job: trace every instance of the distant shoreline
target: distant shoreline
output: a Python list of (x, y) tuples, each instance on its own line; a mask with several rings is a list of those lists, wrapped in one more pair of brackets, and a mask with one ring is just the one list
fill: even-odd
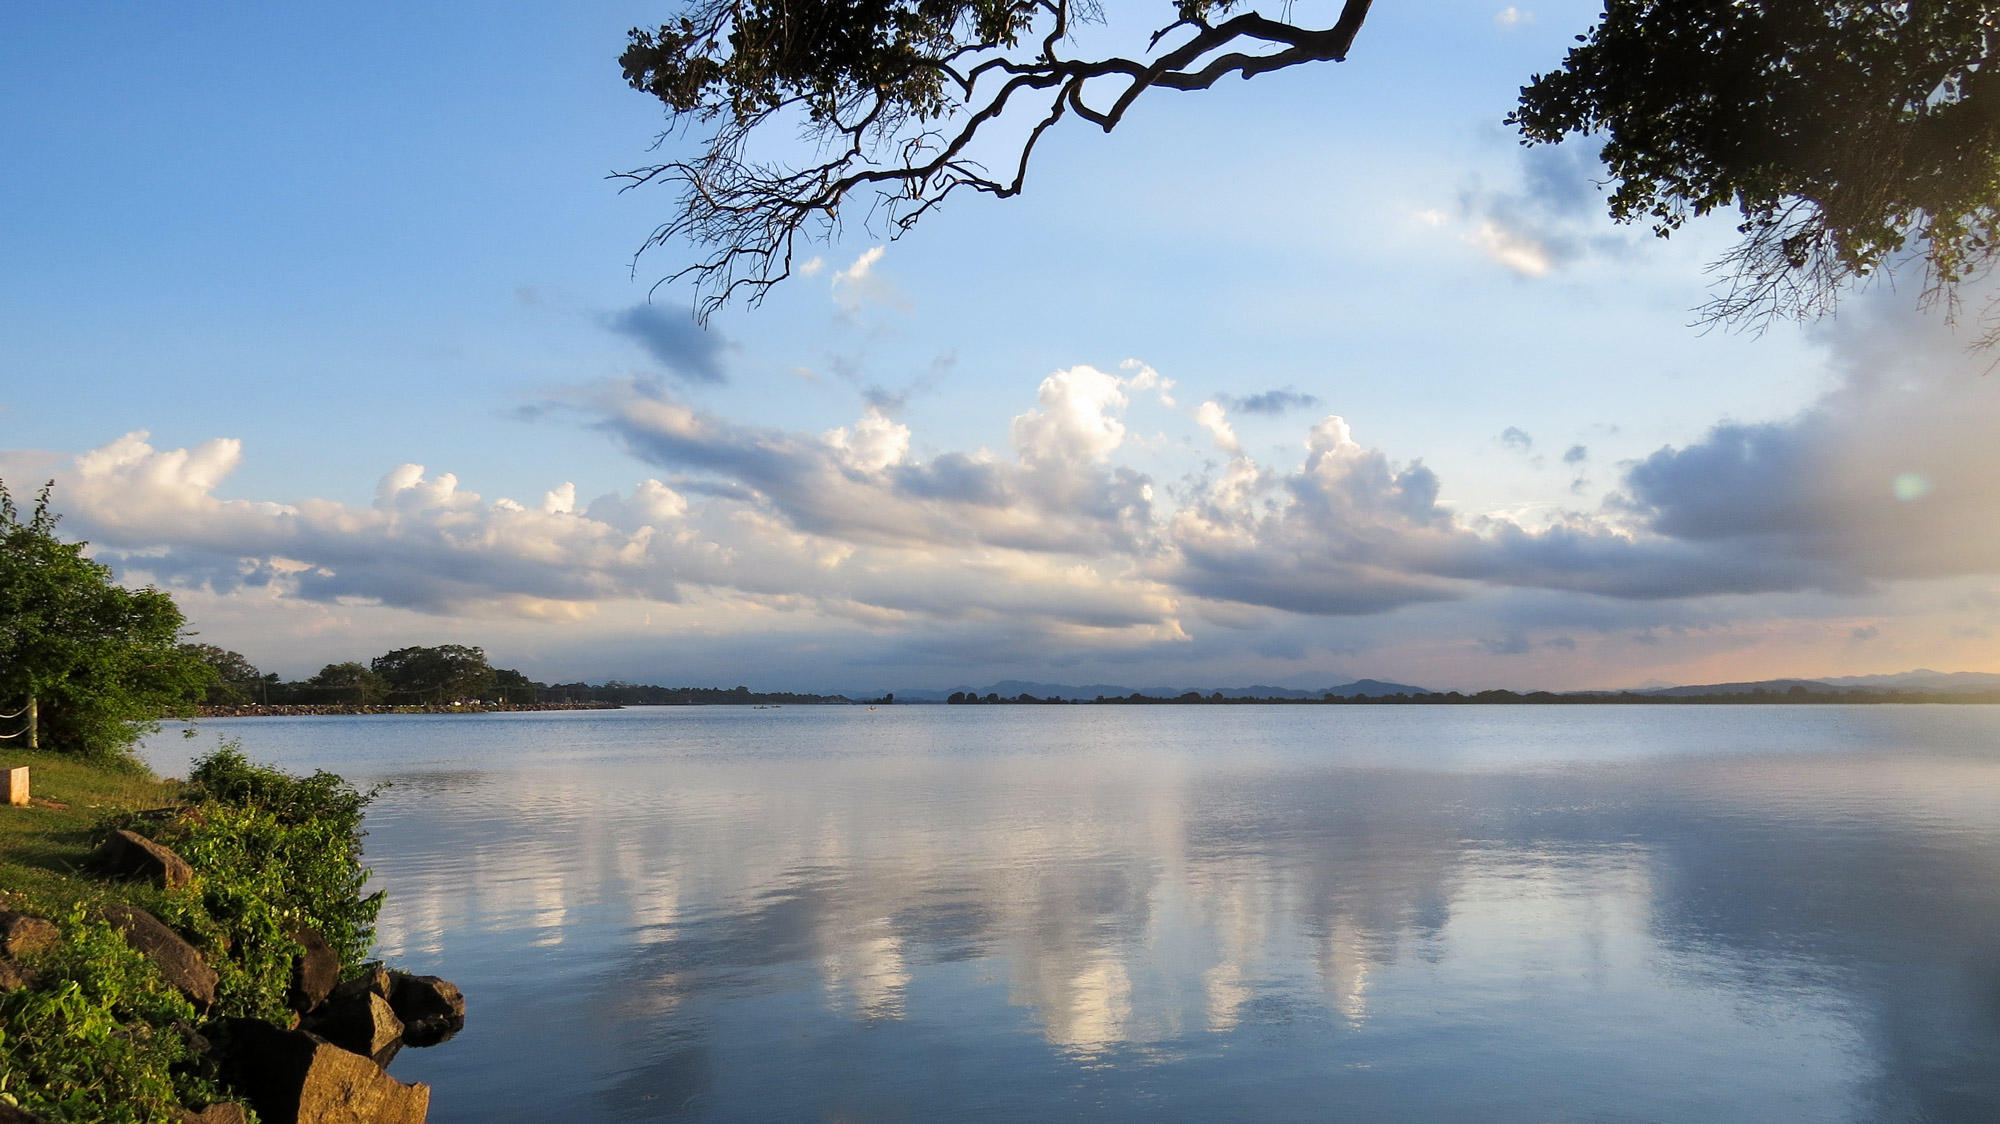
[(281, 704), (253, 704), (238, 706), (204, 705), (196, 708), (196, 718), (271, 717), (341, 715), (410, 715), (599, 710), (622, 709), (620, 704), (604, 702), (550, 702), (546, 703), (492, 703), (417, 705)]
[[(868, 705), (868, 710), (883, 705), (927, 707), (1008, 706), (1558, 706), (1570, 705), (1637, 706), (2000, 705), (2000, 692), (1964, 693), (1895, 693), (1875, 691), (1794, 693), (1762, 692), (1675, 696), (1636, 694), (1567, 694), (1490, 691), (1472, 695), (1452, 693), (1376, 696), (1340, 696), (1319, 698), (1248, 697), (1238, 698), (1127, 696), (1078, 699), (1020, 697), (955, 701), (918, 699)], [(588, 711), (627, 709), (628, 704), (601, 702), (551, 702), (527, 704), (395, 705), (282, 704), (198, 707), (197, 719), (260, 717), (421, 715)], [(691, 702), (629, 705), (650, 707), (753, 706), (757, 709), (777, 709), (789, 704)], [(863, 705), (852, 702), (820, 705)]]
[(1090, 699), (1039, 698), (1035, 697), (911, 700), (908, 705), (989, 706), (1022, 705), (1150, 706), (1165, 705), (1199, 706), (1262, 705), (1311, 706), (1483, 706), (1554, 705), (1665, 706), (1686, 705), (1771, 705), (1775, 706), (1832, 705), (2000, 704), (2000, 692), (1931, 693), (1854, 690), (1850, 692), (1758, 691), (1689, 695), (1668, 695), (1631, 693), (1519, 693), (1502, 690), (1465, 694), (1454, 692), (1415, 694), (1335, 696), (1316, 698), (1175, 696), (1101, 696)]

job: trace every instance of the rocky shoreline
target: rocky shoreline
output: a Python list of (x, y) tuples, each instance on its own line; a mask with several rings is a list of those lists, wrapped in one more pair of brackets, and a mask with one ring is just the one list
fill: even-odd
[(235, 706), (199, 706), (196, 710), (196, 718), (213, 718), (349, 715), (442, 714), (462, 714), (623, 709), (620, 704), (600, 702), (549, 702), (545, 703), (481, 703), (402, 705), (296, 704), (254, 704)]
[[(227, 1015), (217, 1007), (217, 973), (198, 949), (150, 911), (109, 903), (94, 912), (155, 967), (166, 982), (186, 997), (206, 1026), (174, 1026), (189, 1045), (198, 1066), (219, 1076), (241, 1099), (181, 1110), (188, 1124), (229, 1124), (246, 1120), (245, 1105), (265, 1124), (422, 1124), (427, 1115), (430, 1087), (396, 1080), (384, 1068), (402, 1047), (430, 1047), (452, 1038), (465, 1024), (465, 999), (450, 981), (391, 970), (375, 961), (348, 972), (326, 940), (309, 927), (292, 934), (300, 949), (292, 962), (289, 1013), (283, 1021)], [(100, 876), (137, 880), (165, 889), (185, 885), (195, 877), (193, 868), (170, 848), (130, 830), (114, 830), (86, 863)], [(37, 985), (36, 958), (59, 945), (63, 928), (49, 919), (0, 909), (0, 994)], [(35, 1124), (42, 1118), (0, 1101), (0, 1124)]]

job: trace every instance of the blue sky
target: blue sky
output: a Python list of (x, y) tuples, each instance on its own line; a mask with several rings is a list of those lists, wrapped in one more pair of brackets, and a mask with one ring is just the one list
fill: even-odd
[[(624, 30), (670, 14), (647, 4), (212, 7), (191, 13), (124, 4), (17, 7), (0, 16), (0, 104), (11, 106), (0, 192), (0, 473), (16, 491), (54, 475), (68, 526), (128, 577), (174, 590), (202, 635), (289, 676), (405, 643), (472, 642), (535, 675), (841, 688), (956, 685), (1003, 677), (1206, 683), (1387, 677), (1439, 686), (1596, 686), (1941, 666), (2000, 671), (1996, 463), (1983, 446), (2000, 394), (1940, 319), (1915, 313), (1909, 286), (1857, 295), (1834, 321), (1745, 335), (1690, 327), (1730, 224), (1716, 220), (1666, 244), (1605, 219), (1587, 148), (1523, 151), (1500, 124), (1517, 88), (1591, 22), (1591, 4), (1382, 6), (1347, 61), (1145, 100), (1114, 135), (1072, 127), (1050, 135), (1019, 201), (957, 200), (896, 243), (857, 220), (822, 247), (818, 271), (696, 329), (685, 290), (651, 284), (686, 259), (682, 247), (631, 256), (668, 207), (664, 192), (618, 192), (605, 173), (645, 162), (661, 116), (617, 74)], [(1110, 16), (1151, 21), (1159, 4), (1128, 4)]]

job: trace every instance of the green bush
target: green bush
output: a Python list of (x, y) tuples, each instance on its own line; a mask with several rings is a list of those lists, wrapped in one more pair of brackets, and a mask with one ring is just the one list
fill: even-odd
[(0, 994), (0, 1103), (16, 1105), (57, 1124), (181, 1124), (180, 1108), (230, 1099), (190, 1040), (201, 1017), (146, 959), (96, 914), (107, 898), (145, 907), (196, 945), (218, 976), (216, 1017), (249, 1016), (289, 1024), (287, 1001), (299, 929), (312, 927), (326, 938), (349, 969), (358, 967), (369, 951), (382, 894), (363, 894), (368, 872), (361, 866), (362, 812), (375, 792), (361, 792), (331, 773), (297, 777), (249, 762), (236, 746), (227, 744), (194, 767), (187, 806), (174, 811), (129, 814), (114, 825), (132, 826), (178, 852), (195, 871), (189, 885), (167, 891), (128, 883), (101, 887), (61, 919), (62, 941), (28, 965), (40, 974), (34, 986)]
[(115, 1124), (180, 1124), (182, 1104), (208, 1104), (224, 1096), (197, 1065), (195, 1054), (180, 1027), (190, 1027), (197, 1014), (187, 1000), (164, 981), (151, 961), (129, 947), (115, 931), (80, 907), (63, 921), (61, 944), (32, 962), (42, 976), (35, 988), (0, 993), (0, 1099), (52, 1120)]
[(338, 954), (344, 967), (355, 968), (368, 956), (383, 895), (362, 893), (370, 873), (361, 864), (362, 812), (375, 792), (361, 792), (333, 773), (319, 772), (304, 778), (250, 763), (236, 746), (227, 744), (195, 765), (189, 780), (202, 801), (156, 832), (156, 838), (179, 853), (197, 872), (192, 884), (163, 896), (161, 919), (193, 935), (209, 951), (218, 975), (218, 999), (226, 1008), (268, 1019), (283, 1016), (293, 959), (302, 948), (293, 935), (306, 926), (318, 932)]
[(202, 798), (235, 807), (265, 810), (287, 825), (314, 820), (335, 819), (354, 835), (354, 849), (358, 855), (362, 811), (378, 790), (362, 793), (338, 775), (319, 770), (307, 777), (293, 776), (275, 768), (251, 763), (235, 742), (225, 741), (217, 750), (194, 763), (188, 781)]

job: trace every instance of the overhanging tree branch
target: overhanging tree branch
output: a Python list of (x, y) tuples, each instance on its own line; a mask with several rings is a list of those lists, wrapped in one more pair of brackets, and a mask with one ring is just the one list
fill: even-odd
[[(1147, 54), (1186, 31), (1187, 40), (1153, 57), (1066, 58), (1076, 24), (1100, 20), (1086, 0), (921, 0), (908, 4), (877, 0), (856, 6), (835, 0), (701, 0), (676, 24), (634, 33), (622, 61), (629, 83), (660, 98), (678, 130), (699, 122), (716, 122), (699, 155), (614, 174), (623, 191), (658, 183), (674, 188), (673, 218), (655, 228), (639, 252), (686, 243), (700, 256), (660, 282), (693, 281), (702, 318), (740, 295), (753, 305), (795, 270), (798, 239), (830, 237), (858, 202), (896, 238), (961, 188), (1005, 199), (1023, 191), (1033, 151), (1046, 132), (1070, 114), (1110, 132), (1149, 89), (1203, 90), (1234, 74), (1246, 79), (1301, 64), (1345, 60), (1373, 0), (1345, 0), (1333, 26), (1315, 30), (1247, 11), (1212, 23), (1234, 0), (1182, 0), (1175, 20), (1151, 34)], [(752, 146), (785, 123), (800, 126), (822, 158), (801, 168), (751, 156)], [(1031, 106), (1031, 127), (1009, 137), (996, 124), (1015, 105)]]

